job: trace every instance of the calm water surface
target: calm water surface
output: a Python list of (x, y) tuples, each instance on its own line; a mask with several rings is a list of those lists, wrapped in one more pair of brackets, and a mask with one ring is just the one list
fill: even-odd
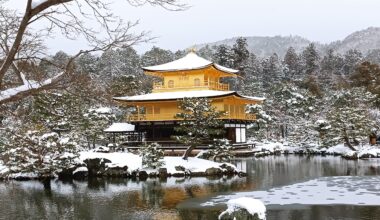
[[(232, 194), (236, 192), (248, 192), (269, 190), (276, 187), (281, 187), (324, 177), (335, 176), (380, 176), (380, 160), (375, 159), (371, 160), (350, 161), (331, 156), (325, 157), (274, 156), (257, 159), (237, 159), (233, 162), (241, 169), (248, 173), (248, 177), (244, 178), (235, 177), (218, 179), (206, 178), (169, 178), (165, 180), (153, 179), (146, 181), (137, 181), (122, 179), (94, 179), (87, 181), (76, 181), (70, 182), (52, 181), (50, 190), (44, 189), (43, 185), (36, 181), (19, 182), (15, 181), (0, 183), (0, 219), (171, 219), (216, 219), (218, 215), (226, 206), (218, 205), (207, 207), (199, 205), (217, 196), (222, 196)], [(311, 205), (294, 204), (290, 205), (268, 205), (267, 219), (303, 219), (307, 220), (322, 219), (380, 219), (380, 206), (332, 205)], [(367, 187), (363, 183), (363, 188)]]

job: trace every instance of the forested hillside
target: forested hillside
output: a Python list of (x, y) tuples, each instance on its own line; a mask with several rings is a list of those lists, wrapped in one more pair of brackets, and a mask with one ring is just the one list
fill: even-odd
[[(294, 145), (312, 145), (329, 146), (343, 141), (351, 146), (367, 140), (369, 134), (377, 129), (380, 123), (379, 101), (380, 93), (380, 69), (376, 59), (367, 59), (359, 50), (349, 50), (343, 54), (338, 53), (331, 49), (323, 56), (312, 43), (299, 53), (293, 48), (289, 46), (282, 60), (276, 53), (262, 58), (249, 51), (246, 39), (238, 38), (232, 46), (222, 45), (213, 48), (205, 47), (197, 51), (198, 55), (214, 61), (222, 65), (239, 69), (240, 77), (236, 80), (228, 80), (232, 88), (250, 96), (262, 96), (266, 98), (265, 106), (253, 106), (247, 110), (258, 114), (258, 123), (251, 128), (251, 136), (260, 140), (265, 139), (287, 141)], [(186, 51), (170, 51), (155, 47), (140, 56), (131, 46), (122, 49), (110, 50), (98, 55), (82, 55), (75, 61), (76, 79), (70, 82), (70, 86), (63, 89), (55, 88), (16, 103), (11, 103), (2, 106), (2, 126), (8, 132), (22, 134), (32, 129), (44, 132), (59, 130), (72, 131), (79, 142), (91, 143), (103, 138), (101, 134), (103, 127), (115, 120), (122, 121), (128, 109), (121, 109), (112, 101), (112, 97), (148, 93), (152, 87), (152, 82), (158, 80), (143, 74), (141, 67), (164, 63), (184, 56)], [(37, 74), (25, 77), (37, 80), (41, 77), (52, 76), (60, 70), (51, 63), (65, 65), (70, 56), (61, 51), (37, 65), (25, 62), (21, 68)], [(105, 106), (112, 108), (115, 119), (94, 113), (94, 109)], [(95, 128), (90, 131), (86, 129), (93, 120), (107, 121), (103, 123), (94, 123)], [(8, 82), (18, 82), (15, 78), (7, 77)]]

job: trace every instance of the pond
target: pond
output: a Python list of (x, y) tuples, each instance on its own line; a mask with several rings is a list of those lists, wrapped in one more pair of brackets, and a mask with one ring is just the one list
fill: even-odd
[(139, 181), (127, 179), (93, 179), (86, 181), (75, 181), (71, 182), (51, 181), (51, 189), (44, 189), (43, 185), (37, 181), (27, 181), (23, 182), (13, 181), (0, 183), (0, 216), (9, 219), (136, 219), (216, 219), (220, 212), (225, 209), (225, 203), (228, 199), (243, 196), (248, 196), (264, 200), (267, 206), (267, 219), (380, 219), (380, 160), (376, 159), (354, 161), (331, 156), (321, 157), (291, 156), (273, 156), (262, 158), (247, 158), (237, 159), (233, 162), (241, 169), (247, 172), (249, 176), (242, 178), (236, 177), (216, 179), (210, 178), (169, 178), (165, 180), (151, 179), (144, 181)]

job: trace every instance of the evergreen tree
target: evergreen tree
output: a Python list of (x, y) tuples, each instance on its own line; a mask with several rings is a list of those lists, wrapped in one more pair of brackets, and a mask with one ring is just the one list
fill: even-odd
[(213, 55), (213, 61), (218, 64), (224, 66), (228, 67), (232, 67), (233, 65), (234, 60), (233, 59), (233, 55), (231, 49), (231, 48), (226, 45), (220, 44), (222, 45), (217, 46), (214, 54)]
[(300, 72), (300, 60), (298, 55), (293, 47), (289, 47), (284, 57), (283, 63), (284, 69), (284, 74), (286, 79), (291, 80), (297, 79), (301, 76), (299, 76)]
[(361, 142), (366, 141), (374, 126), (374, 121), (369, 116), (368, 108), (370, 107), (373, 102), (374, 97), (371, 93), (367, 92), (362, 88), (355, 88), (350, 90), (338, 91), (332, 98), (331, 103), (333, 103), (333, 110), (328, 112), (327, 116), (329, 128), (325, 136), (330, 141), (323, 141), (330, 146), (344, 141), (347, 146), (353, 150), (356, 150), (353, 145), (357, 145)]
[(188, 146), (186, 151), (183, 156), (183, 159), (187, 159), (191, 153), (193, 149), (202, 144), (212, 139), (213, 137), (221, 135), (223, 132), (223, 124), (220, 119), (225, 113), (216, 110), (216, 108), (211, 105), (211, 100), (204, 98), (184, 98), (179, 105), (181, 112), (176, 115), (176, 118), (181, 119), (179, 126), (174, 129), (180, 134), (175, 137), (178, 141)]
[(116, 118), (111, 109), (107, 107), (101, 107), (99, 108), (94, 108), (87, 110), (87, 111), (83, 116), (82, 120), (80, 123), (80, 130), (82, 135), (86, 137), (88, 145), (89, 149), (91, 145), (91, 143), (94, 149), (97, 142), (98, 141), (104, 141), (105, 139), (103, 130), (108, 127)]
[(233, 60), (233, 67), (239, 70), (240, 70), (241, 75), (245, 76), (244, 75), (245, 72), (244, 72), (247, 65), (247, 62), (250, 54), (248, 49), (247, 48), (248, 46), (247, 41), (245, 38), (241, 37), (238, 37), (236, 41), (232, 48)]
[(147, 144), (140, 146), (139, 154), (142, 158), (142, 166), (145, 168), (149, 168), (156, 169), (164, 165), (165, 162), (162, 160), (164, 157), (164, 151), (161, 149), (160, 148), (161, 146), (159, 144), (155, 143), (150, 143), (152, 144)]
[(264, 140), (268, 138), (268, 132), (269, 126), (272, 121), (272, 117), (265, 112), (265, 107), (267, 107), (266, 101), (264, 104), (259, 104), (261, 105), (256, 104), (250, 105), (247, 110), (249, 113), (257, 115), (256, 116), (256, 120), (255, 122), (257, 126), (253, 127), (249, 131), (253, 130), (253, 132), (255, 139), (260, 140)]
[(247, 95), (251, 95), (253, 94), (257, 96), (265, 94), (264, 93), (264, 88), (263, 84), (264, 80), (264, 76), (262, 73), (262, 68), (260, 60), (257, 58), (255, 54), (251, 53), (248, 62), (246, 70), (246, 73), (244, 81), (245, 81), (244, 86), (242, 91)]
[(213, 161), (217, 161), (217, 160), (221, 161), (230, 162), (233, 157), (232, 150), (232, 145), (230, 145), (229, 140), (225, 139), (215, 139), (213, 144), (211, 145), (209, 145), (209, 149), (207, 152), (208, 156), (209, 155)]
[(169, 50), (165, 50), (157, 47), (152, 47), (152, 49), (144, 53), (142, 57), (141, 56), (143, 66), (152, 66), (161, 64), (173, 61), (174, 57), (173, 53)]
[(353, 73), (355, 70), (357, 65), (362, 61), (363, 57), (361, 52), (357, 50), (353, 49), (349, 49), (344, 55), (344, 59), (343, 72), (345, 75), (349, 75)]
[(28, 130), (24, 133), (20, 134), (20, 130), (16, 131), (9, 131), (9, 140), (5, 145), (6, 150), (1, 156), (3, 161), (10, 170), (10, 173), (31, 173), (35, 174), (40, 178), (49, 178), (63, 169), (67, 168), (74, 164), (74, 160), (78, 157), (77, 153), (80, 148), (74, 139), (75, 135), (71, 134), (66, 136), (60, 136), (54, 132), (48, 132), (42, 129), (36, 128), (36, 130)]
[(317, 74), (317, 73), (319, 69), (319, 64), (320, 56), (318, 52), (314, 43), (311, 43), (304, 49), (302, 53), (302, 57), (304, 72), (307, 75), (313, 74)]
[(344, 61), (342, 57), (338, 54), (335, 54), (334, 50), (330, 49), (329, 49), (326, 54), (321, 61), (321, 74), (320, 79), (321, 77), (321, 83), (326, 86), (327, 85), (333, 85), (336, 77), (338, 75), (342, 75)]
[(197, 54), (200, 54), (198, 55), (208, 60), (212, 60), (213, 58), (214, 53), (213, 49), (208, 46), (210, 45), (206, 45), (205, 47), (200, 48), (197, 52)]

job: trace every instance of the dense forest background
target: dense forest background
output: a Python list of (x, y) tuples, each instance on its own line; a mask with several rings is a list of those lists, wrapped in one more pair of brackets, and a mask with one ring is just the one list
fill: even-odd
[[(280, 57), (276, 52), (268, 56), (256, 55), (249, 47), (246, 38), (236, 38), (231, 46), (224, 44), (204, 45), (196, 50), (198, 55), (222, 65), (240, 70), (239, 77), (235, 79), (226, 79), (233, 89), (239, 91), (245, 95), (265, 97), (266, 101), (263, 106), (251, 106), (247, 111), (257, 113), (258, 119), (250, 130), (250, 135), (256, 139), (265, 140), (285, 141), (297, 146), (322, 146), (327, 147), (343, 141), (350, 145), (356, 145), (367, 141), (369, 136), (376, 133), (380, 124), (380, 55), (374, 49), (364, 54), (357, 49), (349, 49), (341, 55), (332, 48), (320, 50), (316, 44), (310, 42), (302, 49), (290, 47)], [(30, 130), (57, 131), (69, 131), (95, 141), (102, 138), (101, 131), (112, 121), (124, 121), (128, 110), (116, 105), (112, 97), (150, 93), (153, 82), (159, 79), (144, 75), (141, 67), (165, 63), (186, 56), (187, 50), (172, 51), (154, 47), (140, 56), (131, 46), (119, 49), (108, 50), (100, 54), (85, 54), (76, 59), (74, 67), (77, 76), (63, 88), (55, 88), (16, 103), (12, 103), (2, 106), (2, 127), (10, 134), (22, 134)], [(71, 56), (63, 52), (58, 52), (37, 64), (19, 61), (19, 71), (30, 73), (26, 78), (37, 80), (50, 77), (60, 73), (60, 65), (65, 66)], [(106, 115), (107, 112), (94, 111), (100, 107), (110, 107), (113, 115)], [(7, 86), (18, 80), (9, 75)], [(2, 135), (4, 141), (6, 135)]]

